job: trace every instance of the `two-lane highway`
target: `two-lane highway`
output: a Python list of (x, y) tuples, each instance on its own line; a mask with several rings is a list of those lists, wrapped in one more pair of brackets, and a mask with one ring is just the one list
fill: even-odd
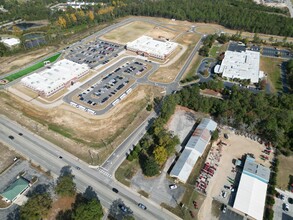
[[(121, 198), (125, 203), (128, 206), (133, 210), (134, 216), (138, 219), (180, 219), (168, 211), (162, 208), (158, 205), (125, 187), (121, 184), (100, 173), (96, 170), (89, 168), (87, 164), (79, 160), (74, 156), (40, 137), (28, 131), (4, 116), (0, 116), (0, 141), (4, 142), (13, 148), (27, 158), (31, 159), (33, 163), (39, 164), (44, 168), (51, 171), (52, 175), (56, 178), (58, 176), (62, 167), (67, 166), (71, 166), (75, 179), (76, 184), (79, 191), (84, 191), (88, 186), (92, 186), (97, 193), (104, 207), (109, 208), (112, 202), (116, 199)], [(137, 205), (138, 203), (142, 203), (147, 206), (147, 210), (140, 209)], [(111, 189), (114, 187), (120, 190), (118, 194), (114, 193)], [(13, 139), (8, 138), (11, 134), (15, 138)], [(76, 169), (77, 165), (81, 170)], [(19, 135), (20, 131), (23, 135)], [(62, 155), (62, 159), (58, 157)]]

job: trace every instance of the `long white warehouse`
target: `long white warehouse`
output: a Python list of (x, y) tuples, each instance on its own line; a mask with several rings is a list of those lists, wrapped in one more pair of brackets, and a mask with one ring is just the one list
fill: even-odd
[(247, 51), (236, 52), (238, 51), (227, 51), (225, 52), (225, 56), (221, 64), (222, 65), (217, 65), (215, 68), (215, 73), (222, 73), (222, 77), (225, 77), (229, 79), (233, 79), (237, 78), (242, 80), (249, 79), (251, 83), (258, 83), (260, 79), (264, 76), (262, 70), (261, 72), (259, 68), (260, 62), (260, 52), (245, 50)]
[(270, 177), (270, 169), (263, 166), (255, 162), (254, 158), (247, 156), (244, 166), (237, 192), (233, 207), (234, 208), (258, 220), (262, 220), (265, 206), (265, 202), (268, 182)]
[(88, 73), (89, 67), (85, 64), (79, 64), (69, 60), (64, 59), (57, 62), (50, 67), (50, 69), (47, 68), (41, 72), (35, 73), (23, 78), (21, 81), (22, 84), (31, 89), (37, 92), (43, 96), (49, 96), (55, 93), (64, 88), (69, 86), (75, 82), (81, 77)]
[(185, 147), (178, 160), (174, 166), (170, 173), (170, 176), (173, 177), (177, 178), (180, 182), (186, 183), (191, 172), (199, 157), (201, 157), (205, 150), (211, 138), (211, 133), (216, 130), (217, 126), (217, 123), (210, 119), (206, 118), (204, 118), (193, 133), (191, 137)]
[(154, 40), (153, 38), (146, 36), (141, 36), (141, 37), (131, 42), (127, 43), (126, 47), (127, 49), (128, 50), (133, 51), (141, 55), (154, 57), (155, 58), (160, 59), (164, 59), (167, 57), (175, 50), (178, 45), (177, 43), (168, 41), (164, 41)]

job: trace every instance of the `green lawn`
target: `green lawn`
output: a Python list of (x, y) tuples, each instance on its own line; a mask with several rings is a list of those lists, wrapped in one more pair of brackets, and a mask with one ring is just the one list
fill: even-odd
[(263, 57), (261, 57), (260, 62), (260, 70), (261, 70), (268, 74), (268, 77), (272, 85), (273, 92), (275, 92), (279, 90), (282, 90), (281, 73), (280, 65), (282, 62), (282, 60), (277, 58)]
[(228, 46), (227, 42), (226, 44), (220, 45), (213, 45), (211, 49), (210, 50), (209, 55), (210, 57), (217, 58), (221, 53), (226, 51)]
[(44, 61), (50, 61), (52, 63), (56, 61), (59, 57), (62, 54), (58, 53), (54, 55), (33, 65), (26, 68), (15, 73), (4, 78), (5, 79), (11, 82), (12, 81), (26, 75), (43, 67), (44, 67)]

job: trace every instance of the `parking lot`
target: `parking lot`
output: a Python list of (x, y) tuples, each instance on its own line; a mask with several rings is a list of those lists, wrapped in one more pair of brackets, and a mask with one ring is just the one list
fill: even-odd
[[(283, 196), (279, 196), (279, 198), (275, 198), (275, 203), (273, 207), (274, 213), (274, 219), (280, 219), (284, 220), (289, 219), (293, 220), (293, 204), (290, 204), (288, 200), (290, 198), (292, 198), (293, 200), (293, 193), (291, 193), (287, 191), (283, 191), (279, 189), (275, 189)], [(288, 210), (285, 209), (285, 204), (287, 204), (288, 208)]]
[[(147, 64), (143, 61), (138, 59), (128, 58), (123, 59), (112, 67), (109, 68), (96, 77), (84, 86), (81, 87), (75, 97), (73, 97), (76, 102), (71, 102), (71, 105), (78, 108), (89, 111), (88, 108), (94, 108), (101, 106), (110, 102), (115, 105), (128, 95), (132, 90), (131, 86), (135, 81), (135, 76), (142, 74), (147, 68)], [(90, 110), (94, 115), (94, 110)]]
[(241, 45), (237, 43), (239, 42), (231, 42), (230, 44), (229, 42), (228, 50), (230, 51), (241, 52), (246, 50), (246, 49), (245, 45), (241, 44)]
[(265, 47), (262, 49), (262, 55), (266, 56), (277, 57), (288, 58), (288, 59), (293, 57), (293, 53), (289, 52), (291, 51), (285, 50), (278, 50), (277, 48), (273, 48)]
[(95, 67), (101, 64), (105, 64), (115, 57), (117, 57), (120, 52), (124, 49), (122, 45), (121, 45), (97, 39), (95, 41), (91, 41), (85, 44), (79, 44), (73, 47), (68, 47), (66, 52), (69, 54), (65, 57), (68, 59), (80, 64), (84, 63), (88, 64), (91, 68)]
[[(279, 57), (287, 59), (293, 58), (293, 53), (288, 50), (282, 49), (284, 50), (279, 50), (278, 48), (274, 47), (262, 47), (255, 45), (253, 45), (248, 48), (247, 49), (252, 51), (261, 52), (262, 55), (264, 56), (275, 57)], [(246, 50), (246, 47), (244, 45), (240, 44), (240, 45), (236, 42), (231, 42), (230, 44), (229, 42), (228, 50), (230, 51), (234, 51), (241, 52)]]
[(220, 217), (219, 219), (222, 220), (240, 220), (244, 219), (244, 217), (240, 215), (228, 208), (225, 213), (221, 212)]

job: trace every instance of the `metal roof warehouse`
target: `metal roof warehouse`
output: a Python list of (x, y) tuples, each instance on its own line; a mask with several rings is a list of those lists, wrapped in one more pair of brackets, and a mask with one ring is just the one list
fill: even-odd
[(170, 173), (170, 176), (173, 177), (177, 178), (180, 182), (186, 183), (191, 172), (199, 157), (201, 157), (205, 150), (211, 138), (211, 132), (215, 131), (216, 127), (217, 127), (217, 123), (210, 119), (206, 118), (204, 118), (193, 133), (191, 137), (185, 147), (178, 160), (173, 168)]
[(247, 156), (244, 166), (240, 181), (237, 192), (233, 207), (234, 208), (258, 220), (263, 219), (263, 215), (264, 211), (267, 188), (270, 176), (270, 169), (256, 163), (253, 158)]

